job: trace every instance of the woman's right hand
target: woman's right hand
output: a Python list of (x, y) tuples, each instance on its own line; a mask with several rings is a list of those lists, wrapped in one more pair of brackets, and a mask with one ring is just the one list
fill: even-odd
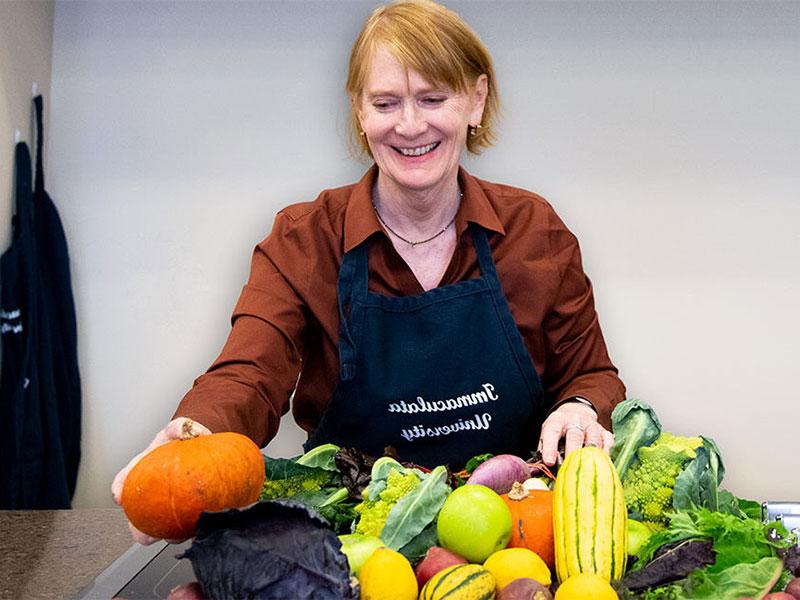
[[(145, 450), (133, 457), (125, 467), (117, 473), (112, 484), (112, 495), (115, 503), (121, 505), (122, 492), (127, 475), (140, 459), (155, 448), (170, 441), (181, 438), (184, 433), (185, 422), (189, 420), (185, 417), (180, 417), (171, 421), (159, 432)], [(129, 521), (129, 528), (135, 541), (143, 545), (149, 545), (159, 540), (136, 529)], [(212, 433), (209, 429), (195, 421), (191, 421), (189, 425), (193, 434), (198, 435), (208, 435)], [(171, 542), (177, 542), (183, 540), (167, 540)]]

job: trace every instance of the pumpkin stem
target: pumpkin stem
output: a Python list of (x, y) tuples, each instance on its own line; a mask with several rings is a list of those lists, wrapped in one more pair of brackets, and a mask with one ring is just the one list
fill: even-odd
[(512, 487), (508, 494), (508, 498), (514, 500), (523, 500), (529, 496), (529, 492), (526, 490), (521, 482), (515, 481), (512, 485)]
[(187, 440), (196, 438), (199, 434), (193, 430), (194, 421), (190, 418), (186, 418), (182, 425), (181, 431), (178, 439)]

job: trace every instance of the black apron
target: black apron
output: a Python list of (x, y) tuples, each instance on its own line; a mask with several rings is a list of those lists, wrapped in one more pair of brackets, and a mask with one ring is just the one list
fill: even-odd
[(340, 380), (318, 427), (304, 444), (306, 449), (328, 442), (359, 449), (374, 456), (381, 456), (387, 446), (395, 449), (401, 459), (430, 467), (443, 463), (459, 470), (470, 457), (482, 453), (512, 453), (526, 458), (536, 448), (543, 411), (543, 388), (500, 286), (485, 229), (473, 224), (470, 228), (482, 276), (406, 297), (391, 297), (368, 291), (368, 241), (345, 253), (338, 277)]
[(2, 333), (2, 370), (0, 374), (0, 447), (3, 467), (0, 471), (0, 509), (69, 508), (75, 490), (80, 454), (81, 415), (75, 315), (65, 234), (56, 208), (44, 188), (42, 98), (35, 98), (37, 129), (36, 186), (31, 190), (31, 159), (27, 144), (19, 143), (16, 148), (16, 210), (12, 244), (0, 260), (2, 295), (0, 299), (0, 329)]

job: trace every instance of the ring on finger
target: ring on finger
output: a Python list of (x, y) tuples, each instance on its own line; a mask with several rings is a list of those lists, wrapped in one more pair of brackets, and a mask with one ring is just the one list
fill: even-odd
[(566, 431), (568, 431), (572, 429), (576, 429), (582, 432), (586, 431), (585, 427), (582, 426), (578, 424), (571, 424), (573, 425), (569, 425), (566, 427)]

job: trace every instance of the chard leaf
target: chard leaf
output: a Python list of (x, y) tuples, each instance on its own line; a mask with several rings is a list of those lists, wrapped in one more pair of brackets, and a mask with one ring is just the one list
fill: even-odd
[(443, 466), (437, 466), (434, 470), (427, 474), (418, 486), (401, 498), (390, 510), (380, 537), (388, 547), (394, 550), (400, 550), (422, 531), (434, 520), (451, 490), (447, 483), (447, 469)]
[(636, 453), (640, 447), (652, 444), (661, 433), (661, 424), (654, 410), (647, 404), (637, 399), (628, 399), (617, 405), (612, 414), (612, 428), (615, 438), (615, 443), (610, 452), (611, 457), (617, 470), (619, 477), (623, 479), (628, 468), (637, 458)]
[(651, 587), (659, 586), (683, 579), (696, 570), (714, 563), (716, 559), (711, 540), (684, 540), (662, 546), (651, 561), (641, 569), (633, 571), (624, 577), (621, 582), (624, 586), (632, 590), (639, 590)]

